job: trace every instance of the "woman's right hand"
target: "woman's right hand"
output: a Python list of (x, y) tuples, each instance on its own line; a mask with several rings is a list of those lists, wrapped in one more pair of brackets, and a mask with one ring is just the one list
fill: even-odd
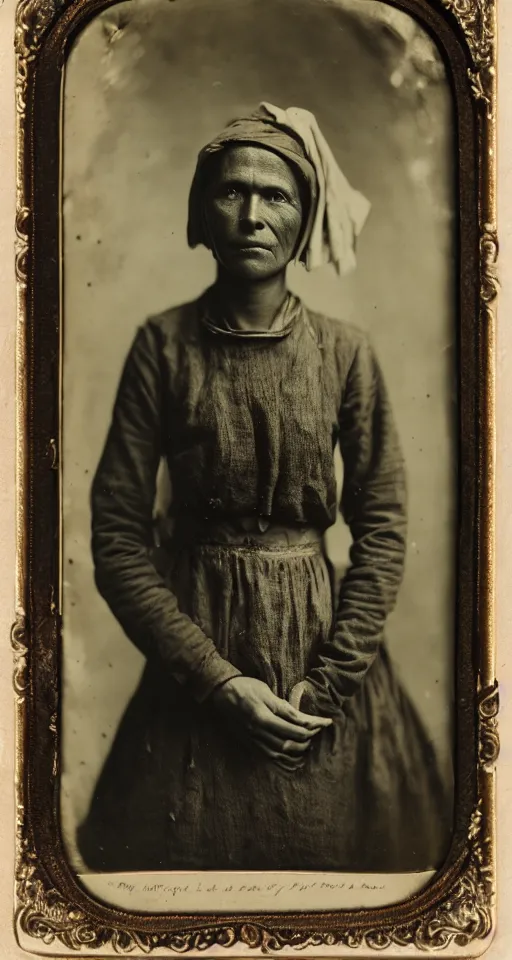
[(236, 729), (236, 733), (253, 744), (281, 768), (287, 770), (296, 770), (304, 764), (304, 755), (308, 749), (314, 736), (332, 723), (332, 719), (304, 714), (289, 703), (273, 693), (265, 682), (252, 678), (239, 676), (229, 680), (212, 692), (212, 703)]

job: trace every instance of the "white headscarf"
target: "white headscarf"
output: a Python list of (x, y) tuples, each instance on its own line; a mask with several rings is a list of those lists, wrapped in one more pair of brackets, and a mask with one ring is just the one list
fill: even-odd
[(311, 270), (326, 264), (332, 263), (340, 275), (345, 275), (356, 267), (355, 244), (369, 213), (370, 203), (363, 195), (351, 187), (338, 165), (323, 135), (313, 114), (303, 109), (294, 107), (284, 110), (264, 101), (259, 108), (280, 125), (293, 131), (303, 144), (306, 156), (315, 169), (318, 186), (318, 194), (315, 214), (303, 258), (307, 269)]

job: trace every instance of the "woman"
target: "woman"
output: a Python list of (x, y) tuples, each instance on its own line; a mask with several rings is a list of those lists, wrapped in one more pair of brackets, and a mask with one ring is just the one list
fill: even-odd
[[(137, 333), (122, 376), (109, 435), (93, 486), (93, 550), (98, 588), (126, 633), (148, 659), (143, 677), (124, 717), (78, 838), (83, 857), (92, 870), (255, 869), (406, 871), (440, 866), (448, 845), (450, 810), (425, 731), (393, 672), (383, 641), (384, 626), (401, 583), (406, 545), (406, 494), (403, 463), (383, 378), (366, 336), (355, 328), (310, 311), (286, 288), (286, 267), (295, 258), (310, 268), (331, 261), (342, 275), (354, 265), (354, 243), (368, 212), (368, 203), (345, 181), (311, 113), (263, 104), (253, 117), (236, 121), (200, 153), (190, 195), (188, 235), (190, 245), (206, 244), (217, 263), (217, 281), (199, 300), (150, 319)], [(344, 464), (341, 510), (353, 537), (350, 567), (335, 598), (321, 539), (337, 515), (333, 451), (339, 442)], [(154, 551), (153, 515), (157, 474), (162, 457), (167, 461), (172, 485), (173, 540), (160, 552)]]

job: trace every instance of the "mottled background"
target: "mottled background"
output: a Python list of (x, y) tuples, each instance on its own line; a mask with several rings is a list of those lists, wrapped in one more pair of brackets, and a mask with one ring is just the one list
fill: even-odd
[[(105, 436), (119, 374), (135, 330), (148, 314), (197, 295), (213, 278), (213, 265), (207, 251), (188, 251), (185, 238), (187, 194), (197, 151), (227, 120), (266, 99), (283, 106), (298, 105), (313, 111), (349, 180), (371, 200), (372, 211), (358, 246), (358, 272), (341, 283), (329, 268), (310, 275), (301, 270), (291, 272), (291, 285), (311, 306), (369, 329), (385, 372), (408, 465), (410, 492), (410, 531), (406, 577), (388, 632), (391, 654), (437, 746), (446, 776), (450, 777), (453, 662), (455, 502), (453, 343), (455, 339), (452, 132), (450, 93), (437, 52), (412, 19), (375, 0), (341, 0), (331, 3), (301, 0), (134, 0), (115, 6), (91, 22), (76, 43), (66, 70), (64, 125), (64, 557), (63, 664), (64, 692), (62, 814), (70, 854), (79, 869), (73, 837), (127, 700), (141, 674), (142, 658), (126, 639), (95, 590), (89, 544), (89, 488)], [(328, 538), (332, 555), (341, 570), (346, 559), (347, 535), (340, 522)]]

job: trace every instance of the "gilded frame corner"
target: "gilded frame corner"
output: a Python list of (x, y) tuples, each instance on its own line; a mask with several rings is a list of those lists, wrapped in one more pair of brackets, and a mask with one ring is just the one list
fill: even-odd
[[(459, 122), (474, 130), (474, 164), (466, 179), (474, 194), (473, 210), (463, 209), (460, 226), (469, 230), (460, 273), (467, 310), (474, 303), (474, 342), (471, 355), (461, 360), (475, 367), (469, 381), (474, 397), (469, 423), (474, 435), (474, 523), (468, 535), (474, 545), (476, 601), (466, 655), (473, 663), (466, 681), (471, 692), (469, 730), (474, 736), (473, 768), (475, 788), (462, 823), (463, 835), (446, 867), (428, 890), (400, 905), (376, 910), (316, 914), (247, 916), (187, 917), (133, 915), (92, 901), (75, 883), (59, 845), (51, 854), (34, 816), (27, 773), (36, 764), (28, 736), (34, 729), (36, 696), (43, 685), (47, 703), (38, 718), (38, 744), (44, 756), (36, 772), (51, 810), (59, 771), (59, 699), (55, 657), (60, 620), (58, 591), (50, 575), (44, 599), (34, 602), (33, 565), (34, 535), (39, 504), (34, 494), (34, 470), (50, 485), (58, 483), (59, 439), (55, 410), (42, 421), (35, 408), (35, 358), (43, 340), (34, 323), (34, 290), (40, 281), (40, 251), (38, 179), (43, 173), (35, 168), (38, 74), (52, 75), (51, 95), (58, 97), (65, 46), (80, 24), (113, 0), (18, 0), (15, 25), (17, 138), (16, 271), (17, 285), (17, 609), (12, 635), (17, 733), (16, 748), (16, 930), (34, 952), (54, 944), (60, 952), (86, 950), (147, 954), (162, 946), (172, 953), (203, 951), (212, 946), (262, 952), (330, 948), (345, 953), (360, 948), (373, 952), (389, 947), (396, 956), (412, 946), (421, 951), (440, 951), (448, 955), (478, 955), (494, 933), (496, 861), (495, 802), (495, 766), (499, 751), (497, 720), (499, 700), (494, 651), (494, 348), (498, 250), (496, 210), (496, 0), (386, 0), (415, 14), (442, 41), (449, 63), (456, 53), (458, 64), (453, 68), (459, 99)], [(58, 350), (58, 322), (49, 310), (45, 350)], [(52, 515), (37, 533), (50, 542)], [(58, 142), (57, 113), (53, 127), (44, 134)]]

